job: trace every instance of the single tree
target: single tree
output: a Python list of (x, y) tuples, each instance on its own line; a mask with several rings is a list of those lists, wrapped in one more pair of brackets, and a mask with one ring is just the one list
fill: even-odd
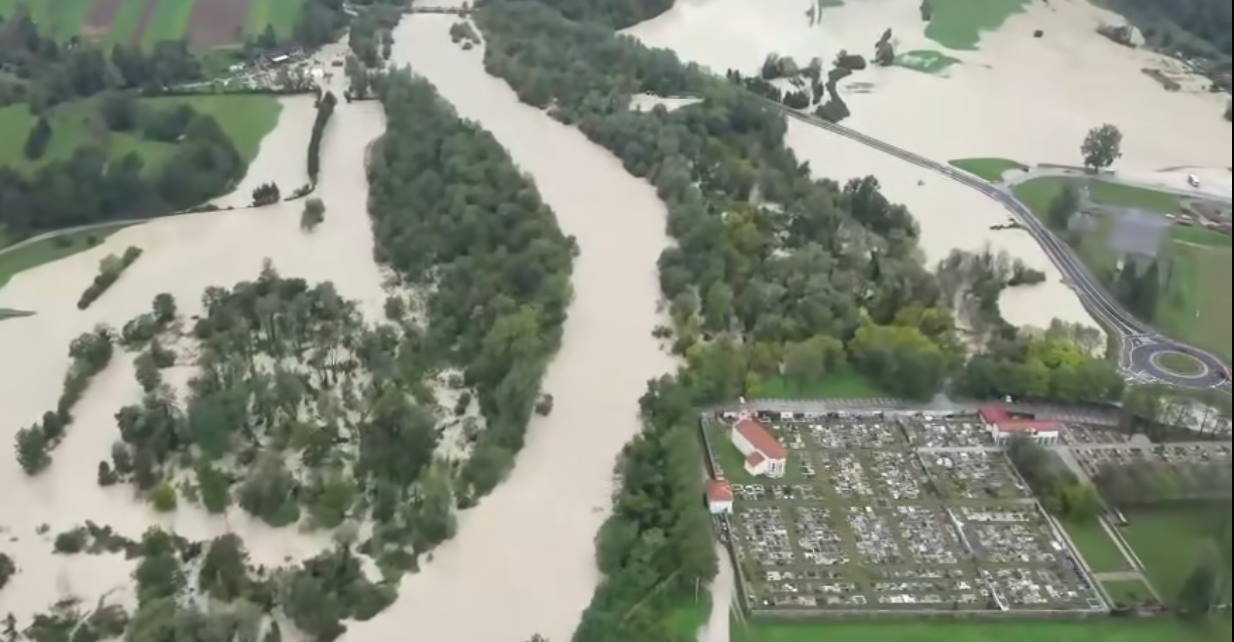
[(40, 116), (36, 123), (29, 132), (24, 148), (25, 157), (30, 160), (36, 160), (42, 157), (45, 152), (52, 135), (52, 129), (45, 116)]
[(44, 469), (51, 461), (48, 452), (48, 445), (45, 434), (38, 426), (34, 427), (18, 430), (15, 441), (18, 461), (25, 472), (30, 475), (36, 474)]
[(156, 320), (161, 324), (166, 324), (175, 319), (177, 311), (177, 306), (174, 296), (169, 293), (164, 292), (155, 296), (152, 302), (152, 309), (155, 315)]
[(1085, 167), (1092, 171), (1110, 166), (1121, 154), (1120, 150), (1122, 138), (1120, 130), (1112, 124), (1104, 124), (1089, 131), (1083, 142), (1081, 149), (1084, 160)]
[(300, 226), (302, 230), (310, 232), (314, 230), (316, 226), (324, 221), (325, 206), (321, 199), (313, 197), (306, 200), (305, 206), (301, 215)]

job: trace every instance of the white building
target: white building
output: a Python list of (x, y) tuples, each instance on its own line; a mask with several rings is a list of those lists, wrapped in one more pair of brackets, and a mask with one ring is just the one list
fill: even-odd
[(707, 492), (707, 496), (708, 508), (711, 514), (715, 515), (724, 514), (731, 514), (733, 506), (733, 492), (730, 484), (724, 480), (717, 480), (713, 479), (708, 481)]
[(745, 470), (752, 475), (762, 475), (771, 478), (783, 477), (786, 470), (786, 449), (764, 427), (751, 417), (747, 416), (734, 423), (730, 433), (731, 441), (745, 457)]
[(979, 410), (979, 415), (996, 445), (1005, 445), (1007, 441), (1017, 434), (1027, 434), (1039, 443), (1045, 446), (1051, 446), (1059, 443), (1061, 432), (1061, 423), (1056, 421), (1041, 420), (1013, 417), (1003, 406), (996, 404), (985, 404)]

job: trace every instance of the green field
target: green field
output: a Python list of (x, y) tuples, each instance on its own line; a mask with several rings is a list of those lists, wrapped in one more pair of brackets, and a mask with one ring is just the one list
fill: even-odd
[(961, 62), (960, 60), (933, 50), (912, 50), (896, 55), (895, 60), (895, 65), (926, 73), (937, 74), (944, 71), (953, 64)]
[(56, 238), (42, 240), (0, 254), (0, 287), (7, 283), (10, 278), (18, 272), (60, 259), (93, 247), (107, 237), (125, 226), (121, 224), (66, 234)]
[(1001, 182), (1003, 173), (1010, 170), (1029, 170), (1027, 166), (1012, 160), (1000, 158), (967, 158), (948, 161), (950, 164), (991, 182)]
[(1114, 542), (1095, 518), (1086, 522), (1080, 522), (1065, 520), (1061, 522), (1067, 533), (1093, 572), (1097, 573), (1133, 570)]
[(163, 40), (179, 40), (185, 36), (196, 0), (160, 0), (157, 8), (147, 24), (145, 29), (141, 35), (141, 46), (146, 49)]
[(1021, 11), (1029, 0), (929, 0), (932, 11), (929, 23), (925, 30), (925, 36), (948, 48), (960, 50), (971, 50), (976, 48), (982, 32), (997, 29), (1011, 15)]
[(1171, 236), (1175, 241), (1213, 247), (1231, 247), (1231, 237), (1225, 234), (1201, 228), (1177, 225), (1171, 228)]
[(1115, 604), (1128, 605), (1141, 604), (1153, 598), (1146, 585), (1141, 580), (1110, 580), (1100, 582)]
[[(64, 41), (78, 34), (93, 0), (26, 0), (24, 4), (29, 8), (31, 18), (41, 29), (59, 41)], [(0, 6), (0, 13), (7, 15), (11, 12)], [(19, 1), (7, 3), (15, 6), (23, 3)]]
[(1081, 621), (1019, 620), (1011, 621), (955, 621), (908, 619), (865, 621), (753, 621), (732, 624), (731, 642), (1213, 642), (1230, 640), (1228, 620), (1218, 625), (1189, 625), (1174, 619), (1157, 618), (1140, 620), (1108, 619)]
[(104, 42), (108, 45), (122, 44), (126, 45), (131, 42), (136, 33), (142, 10), (148, 0), (124, 0), (113, 19), (111, 27), (104, 38)]
[(1198, 245), (1174, 240), (1168, 246), (1169, 267), (1163, 292), (1158, 301), (1154, 323), (1172, 336), (1214, 352), (1229, 361), (1232, 355), (1231, 335), (1234, 330), (1231, 314), (1231, 284), (1234, 280), (1231, 268), (1232, 252), (1229, 246)]
[(1203, 365), (1196, 359), (1186, 354), (1169, 352), (1162, 354), (1155, 360), (1159, 365), (1178, 374), (1185, 375), (1195, 375), (1200, 374), (1203, 370)]
[(143, 99), (143, 104), (163, 108), (181, 102), (189, 102), (198, 112), (213, 115), (247, 164), (255, 157), (261, 141), (277, 124), (281, 106), (277, 99), (264, 95), (202, 95), (189, 97), (160, 97)]
[[(1208, 230), (1176, 225), (1170, 228), (1168, 240), (1163, 243), (1158, 255), (1165, 281), (1151, 322), (1171, 336), (1214, 352), (1229, 361), (1232, 353), (1231, 338), (1234, 327), (1231, 320), (1231, 237)], [(1130, 206), (1158, 212), (1179, 211), (1179, 199), (1175, 195), (1138, 188), (1130, 188), (1100, 181), (1089, 181), (1091, 197), (1106, 203)], [(1110, 248), (1108, 240), (1113, 223), (1107, 216), (1097, 219), (1098, 228), (1077, 240), (1069, 239), (1085, 264), (1105, 283), (1111, 282), (1119, 256)], [(1077, 179), (1046, 177), (1027, 181), (1013, 187), (1014, 194), (1044, 221), (1050, 204), (1067, 182)]]
[(828, 376), (816, 384), (801, 383), (783, 376), (776, 376), (761, 378), (750, 387), (749, 394), (750, 398), (803, 398), (818, 399), (822, 398), (845, 399), (868, 398), (886, 396), (886, 393), (879, 389), (865, 376), (847, 367)]
[(1180, 198), (1175, 194), (1098, 180), (1088, 180), (1089, 195), (1092, 201), (1099, 203), (1134, 208), (1161, 213), (1179, 213), (1181, 209)]
[[(669, 630), (682, 639), (694, 639), (698, 630), (708, 619), (711, 608), (710, 593), (702, 592), (697, 601), (682, 604), (670, 610), (667, 619), (667, 626)], [(727, 563), (722, 559), (720, 563)]]
[[(1215, 540), (1222, 519), (1228, 519), (1229, 504), (1226, 505), (1224, 514), (1210, 505), (1193, 504), (1164, 508), (1140, 509), (1124, 511), (1129, 523), (1121, 528), (1122, 534), (1144, 565), (1150, 580), (1166, 602), (1174, 600), (1179, 593), (1185, 580), (1200, 559), (1205, 547)], [(1225, 572), (1230, 573), (1227, 565)]]
[[(174, 150), (174, 144), (144, 139), (135, 132), (109, 132), (98, 115), (96, 99), (83, 99), (59, 105), (51, 110), (49, 120), (53, 133), (46, 151), (42, 157), (32, 162), (24, 157), (24, 141), (37, 120), (23, 103), (0, 108), (0, 139), (15, 142), (0, 146), (0, 164), (27, 173), (55, 160), (67, 160), (81, 144), (92, 143), (106, 149), (112, 158), (118, 158), (133, 150), (142, 155), (147, 170), (157, 169)], [(247, 163), (255, 157), (260, 141), (276, 124), (281, 107), (275, 98), (258, 95), (212, 95), (208, 96), (144, 98), (139, 102), (144, 106), (164, 108), (174, 103), (189, 102), (199, 111), (213, 115)]]
[(252, 0), (250, 6), (245, 28), (245, 35), (254, 37), (260, 35), (265, 29), (267, 25), (272, 25), (279, 38), (287, 38), (291, 35), (303, 4), (304, 0)]

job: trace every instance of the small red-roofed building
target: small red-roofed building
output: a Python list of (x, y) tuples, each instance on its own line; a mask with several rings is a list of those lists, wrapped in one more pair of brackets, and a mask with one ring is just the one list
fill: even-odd
[(1026, 434), (1044, 446), (1049, 446), (1057, 444), (1059, 440), (1062, 426), (1059, 421), (1041, 420), (1014, 416), (1001, 405), (992, 403), (981, 406), (978, 413), (996, 445), (1005, 445), (1007, 441), (1017, 434)]
[(733, 491), (728, 481), (712, 479), (708, 481), (707, 490), (707, 498), (708, 508), (711, 514), (715, 515), (732, 513), (733, 503)]
[(745, 470), (752, 475), (773, 478), (783, 477), (785, 473), (787, 452), (783, 445), (754, 418), (746, 416), (734, 423), (730, 435), (731, 441), (745, 457)]

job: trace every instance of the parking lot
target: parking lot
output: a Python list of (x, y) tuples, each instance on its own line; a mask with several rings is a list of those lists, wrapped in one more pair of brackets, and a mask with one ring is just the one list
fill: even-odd
[[(734, 483), (734, 508), (729, 523), (749, 606), (756, 609), (810, 609), (826, 613), (879, 610), (1021, 612), (1028, 610), (1100, 610), (1105, 607), (1083, 578), (1070, 551), (1037, 508), (1024, 484), (975, 418), (932, 418), (896, 416), (862, 418), (849, 416), (798, 419), (761, 422), (789, 449), (789, 460), (802, 474), (783, 479), (756, 478), (752, 483)], [(714, 423), (710, 435), (714, 448), (729, 447), (723, 422)]]

